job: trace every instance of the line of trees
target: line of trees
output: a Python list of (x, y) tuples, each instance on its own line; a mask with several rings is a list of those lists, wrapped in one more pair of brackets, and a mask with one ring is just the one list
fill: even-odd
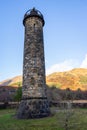
[(62, 90), (58, 88), (57, 88), (54, 86), (51, 87), (47, 86), (47, 92), (48, 98), (51, 102), (51, 100), (57, 101), (55, 100), (59, 101), (57, 100), (87, 100), (87, 91), (83, 91), (79, 89), (74, 91), (75, 90), (71, 90), (68, 88), (64, 90)]
[[(75, 91), (71, 90), (68, 88), (64, 90), (62, 90), (58, 88), (57, 88), (54, 86), (51, 87), (47, 86), (46, 85), (47, 89), (47, 96), (49, 101), (53, 101), (68, 100), (87, 100), (87, 91), (83, 91), (79, 89)], [(12, 101), (20, 101), (22, 96), (22, 88), (20, 85), (17, 90), (17, 88), (15, 89), (14, 90), (14, 91), (10, 89), (11, 87), (8, 89), (7, 87), (5, 90), (5, 86), (3, 89), (0, 90), (0, 102), (2, 102), (7, 101), (5, 102), (9, 101), (7, 102)], [(4, 89), (4, 92), (3, 90)]]
[[(87, 100), (87, 91), (83, 91), (79, 89), (74, 91), (69, 89), (70, 88), (68, 88), (64, 90), (57, 88), (54, 86), (51, 87), (47, 86), (46, 85), (47, 89), (47, 96), (49, 101), (53, 101), (68, 100)], [(18, 87), (18, 89), (15, 94), (15, 98), (13, 98), (17, 101), (20, 101), (22, 96), (22, 87)]]

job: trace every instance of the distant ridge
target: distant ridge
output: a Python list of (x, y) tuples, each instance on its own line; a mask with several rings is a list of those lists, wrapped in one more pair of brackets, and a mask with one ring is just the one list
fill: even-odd
[(1, 83), (0, 81), (0, 86), (13, 86), (17, 87), (18, 85), (22, 83), (22, 76), (20, 75), (15, 77), (2, 81)]
[(77, 69), (73, 69), (69, 71), (62, 72), (58, 72), (51, 74), (46, 77), (46, 81), (49, 86), (55, 85), (55, 86), (60, 88), (63, 89), (69, 88), (73, 90), (77, 90), (78, 88), (82, 90), (87, 90), (87, 69), (81, 68), (75, 68)]
[[(50, 88), (51, 86), (55, 86), (62, 89), (71, 88), (69, 89), (75, 90), (79, 89), (83, 90), (87, 90), (87, 69), (81, 68), (75, 68), (77, 69), (73, 69), (69, 71), (61, 72), (56, 72), (51, 74), (46, 77), (46, 82), (48, 86), (49, 84)], [(1, 82), (0, 81), (0, 86), (12, 86), (19, 87), (17, 86), (22, 85), (22, 76), (20, 75), (21, 76), (17, 76), (13, 78), (5, 80)]]

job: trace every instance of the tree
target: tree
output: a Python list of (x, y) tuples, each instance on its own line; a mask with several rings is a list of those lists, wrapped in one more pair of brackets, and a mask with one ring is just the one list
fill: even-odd
[[(83, 113), (81, 111), (79, 114), (79, 111), (74, 109), (73, 110), (72, 104), (74, 99), (73, 99), (70, 97), (74, 97), (73, 96), (72, 94), (74, 93), (70, 94), (70, 92), (69, 94), (70, 90), (66, 90), (68, 91), (64, 91), (66, 92), (65, 95), (65, 99), (61, 100), (60, 99), (60, 104), (61, 104), (57, 111), (58, 113), (57, 119), (61, 129), (62, 127), (63, 129), (64, 130), (81, 130), (79, 129), (81, 126), (81, 121), (80, 123), (78, 117), (80, 117), (80, 119)], [(71, 101), (70, 98), (71, 98), (72, 99)]]
[(19, 103), (22, 97), (22, 87), (18, 87), (18, 89), (17, 90), (14, 98), (16, 102), (17, 100)]

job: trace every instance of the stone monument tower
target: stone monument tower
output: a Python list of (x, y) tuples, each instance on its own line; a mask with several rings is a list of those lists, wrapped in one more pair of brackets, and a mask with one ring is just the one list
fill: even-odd
[(25, 28), (25, 33), (24, 50), (24, 56), (23, 73), (23, 82), (22, 95), (22, 99), (20, 104), (19, 107), (17, 115), (18, 118), (26, 118), (24, 119), (31, 118), (39, 118), (49, 116), (50, 113), (48, 100), (47, 99), (46, 90), (45, 73), (45, 68), (44, 53), (44, 49), (43, 32), (43, 27), (45, 23), (44, 20), (43, 16), (40, 11), (39, 11), (34, 8), (25, 13), (23, 21), (23, 24)]

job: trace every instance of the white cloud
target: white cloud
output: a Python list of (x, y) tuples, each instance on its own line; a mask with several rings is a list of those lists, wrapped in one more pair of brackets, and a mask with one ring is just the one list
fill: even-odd
[(51, 67), (46, 70), (46, 75), (48, 75), (55, 72), (61, 72), (70, 70), (74, 68), (87, 68), (87, 54), (86, 54), (84, 59), (83, 60), (81, 64), (79, 64), (79, 61), (75, 60), (66, 60), (60, 63), (52, 65)]
[(73, 69), (76, 65), (77, 67), (77, 62), (72, 60), (65, 60), (64, 62), (52, 65), (51, 67), (47, 69), (46, 74), (46, 75), (50, 74), (54, 72), (60, 72), (67, 71)]
[(80, 68), (87, 68), (87, 55), (86, 53), (85, 58), (82, 62), (80, 66)]

